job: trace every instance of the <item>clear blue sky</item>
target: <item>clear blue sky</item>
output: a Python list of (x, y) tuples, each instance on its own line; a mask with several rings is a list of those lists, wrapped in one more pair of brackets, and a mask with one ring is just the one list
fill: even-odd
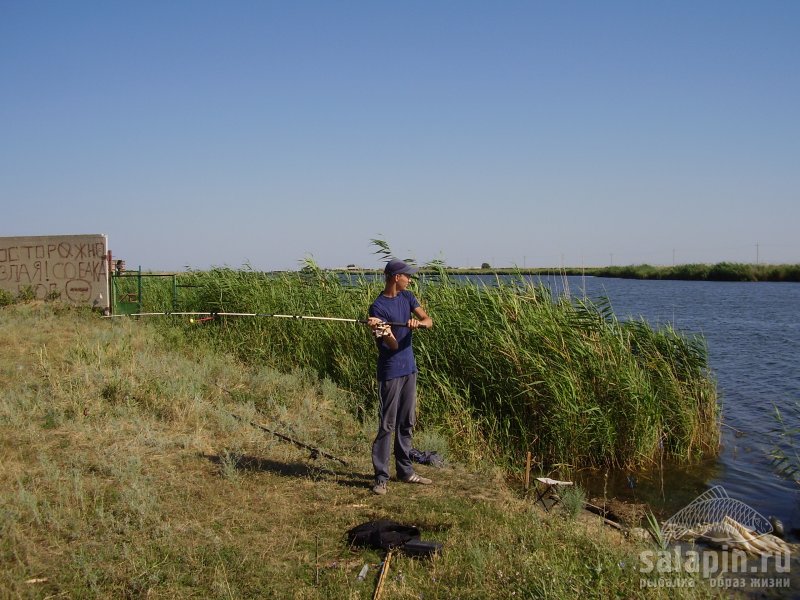
[(249, 263), (257, 269), (294, 269), (307, 254), (326, 267), (378, 264), (368, 240), (383, 236), (398, 255), (424, 261), (439, 258), (452, 265), (535, 266), (745, 261), (800, 263), (800, 1), (553, 2), (382, 1), (114, 1), (0, 0), (0, 236), (106, 232), (110, 248), (130, 266), (168, 270)]

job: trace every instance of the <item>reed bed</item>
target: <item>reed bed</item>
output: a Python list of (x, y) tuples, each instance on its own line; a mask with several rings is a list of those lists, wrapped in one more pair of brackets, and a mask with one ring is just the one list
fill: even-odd
[[(549, 289), (519, 277), (497, 278), (495, 286), (463, 282), (440, 270), (419, 280), (415, 291), (434, 320), (435, 328), (414, 334), (420, 376), (420, 427), (442, 431), (449, 439), (452, 449), (464, 460), (492, 460), (509, 464), (530, 450), (544, 466), (643, 466), (666, 458), (685, 463), (716, 452), (719, 444), (718, 409), (715, 384), (707, 368), (706, 348), (703, 339), (684, 335), (667, 326), (655, 330), (643, 321), (618, 321), (607, 304), (564, 296), (554, 297)], [(198, 343), (215, 346), (253, 364), (266, 364), (288, 372), (300, 365), (350, 391), (349, 407), (355, 414), (371, 416), (376, 398), (374, 341), (364, 325), (271, 318), (220, 317), (202, 325), (186, 325), (183, 331)], [(301, 272), (270, 274), (248, 270), (218, 269), (186, 275), (196, 287), (182, 305), (183, 309), (364, 318), (369, 304), (382, 290), (382, 281), (361, 274), (348, 279), (308, 264)]]

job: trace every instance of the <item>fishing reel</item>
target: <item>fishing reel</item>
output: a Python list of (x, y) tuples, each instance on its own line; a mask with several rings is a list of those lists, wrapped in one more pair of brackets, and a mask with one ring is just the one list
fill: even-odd
[(377, 340), (387, 336), (391, 335), (391, 325), (388, 323), (383, 323), (378, 325), (373, 330), (373, 334)]

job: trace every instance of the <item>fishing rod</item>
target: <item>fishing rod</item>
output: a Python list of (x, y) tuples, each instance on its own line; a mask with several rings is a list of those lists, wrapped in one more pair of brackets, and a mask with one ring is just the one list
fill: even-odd
[[(225, 312), (210, 312), (206, 311), (192, 312), (176, 312), (166, 311), (162, 312), (145, 312), (109, 315), (105, 318), (136, 317), (167, 316), (190, 316), (190, 322), (196, 323), (200, 323), (212, 320), (218, 317), (282, 318), (287, 319), (343, 322), (361, 324), (368, 324), (367, 319), (359, 319), (332, 317), (265, 313)], [(408, 323), (392, 322), (384, 322), (385, 325), (400, 327), (408, 327)], [(193, 317), (202, 317), (196, 319)]]
[(302, 442), (282, 433), (251, 420), (246, 419), (238, 414), (229, 412), (230, 415), (241, 422), (246, 423), (256, 428), (269, 433), (286, 442), (288, 442), (296, 446), (310, 451), (312, 460), (320, 456), (337, 461), (345, 466), (349, 466), (348, 462), (329, 453), (321, 449)]

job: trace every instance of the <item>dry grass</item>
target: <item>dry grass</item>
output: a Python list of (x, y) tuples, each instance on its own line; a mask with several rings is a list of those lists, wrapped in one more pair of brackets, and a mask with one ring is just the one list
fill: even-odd
[[(347, 528), (374, 518), (389, 518), (421, 526), (424, 538), (444, 542), (444, 555), (432, 562), (397, 558), (385, 588), (386, 598), (626, 597), (699, 595), (697, 590), (638, 590), (639, 574), (633, 570), (636, 549), (590, 523), (577, 524), (537, 512), (496, 473), (470, 473), (457, 466), (441, 469), (419, 468), (437, 482), (430, 488), (391, 483), (387, 497), (370, 494), (372, 418), (363, 426), (344, 410), (343, 392), (300, 371), (287, 374), (245, 366), (223, 355), (163, 337), (141, 321), (109, 322), (87, 312), (62, 309), (55, 305), (17, 305), (0, 310), (0, 598), (372, 598), (376, 569), (361, 583), (355, 578), (363, 563), (378, 564), (381, 555), (372, 551), (351, 551), (344, 539)], [(308, 452), (232, 418), (232, 411), (346, 459), (350, 465), (309, 457)]]

